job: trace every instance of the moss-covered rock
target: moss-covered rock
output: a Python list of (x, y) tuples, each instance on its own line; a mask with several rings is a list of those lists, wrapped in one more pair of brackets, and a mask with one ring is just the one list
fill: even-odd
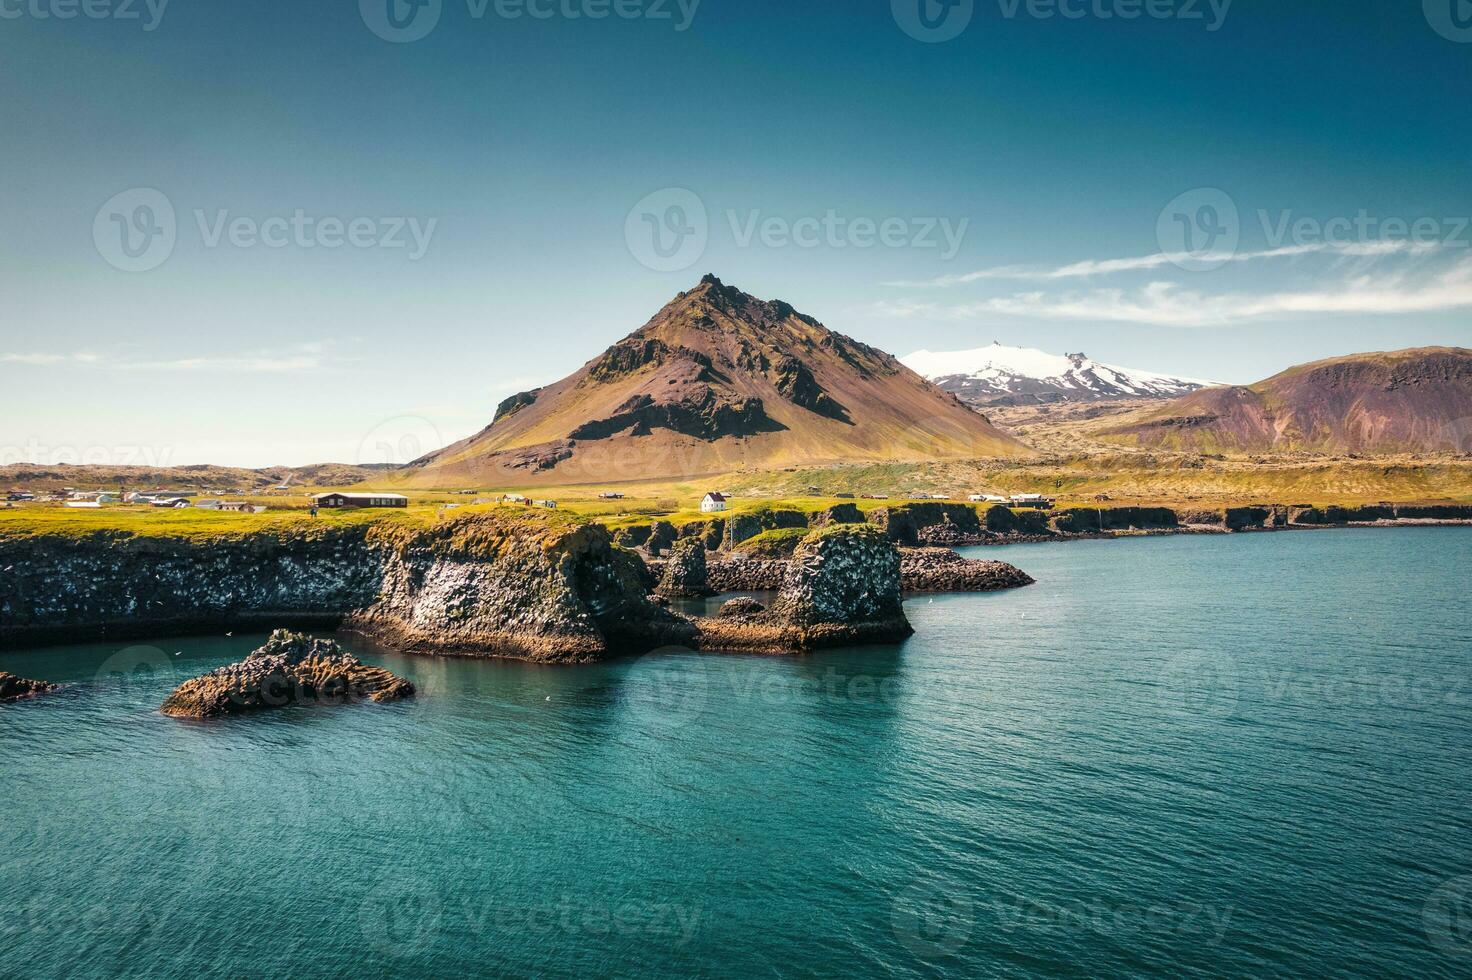
[(700, 621), (700, 644), (706, 649), (793, 652), (851, 643), (894, 642), (913, 633), (901, 605), (900, 558), (884, 530), (867, 525), (835, 525), (810, 532), (799, 544), (785, 570), (781, 590), (771, 609), (753, 615)]
[(656, 591), (664, 597), (701, 597), (713, 594), (708, 579), (706, 552), (703, 540), (698, 538), (685, 538), (676, 542), (664, 567), (663, 575)]

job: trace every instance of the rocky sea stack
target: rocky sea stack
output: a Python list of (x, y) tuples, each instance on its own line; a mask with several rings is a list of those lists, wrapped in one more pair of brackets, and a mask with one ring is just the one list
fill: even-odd
[(162, 705), (162, 713), (176, 717), (203, 719), (246, 714), (297, 705), (342, 704), (365, 698), (380, 703), (414, 696), (413, 684), (380, 668), (364, 665), (335, 642), (277, 629), (266, 643), (243, 660), (181, 684)]
[(738, 609), (724, 610), (719, 617), (699, 621), (702, 649), (770, 653), (787, 653), (850, 644), (895, 642), (914, 633), (902, 609), (899, 554), (883, 531), (871, 525), (834, 525), (811, 532), (800, 542), (787, 566), (779, 595), (771, 608), (743, 614)]
[(25, 679), (5, 672), (0, 672), (0, 702), (24, 699), (52, 692), (58, 689), (58, 685), (42, 681)]
[(687, 597), (702, 597), (714, 594), (709, 584), (705, 543), (699, 538), (687, 538), (677, 542), (665, 564), (663, 576), (657, 590), (659, 595), (672, 598)]

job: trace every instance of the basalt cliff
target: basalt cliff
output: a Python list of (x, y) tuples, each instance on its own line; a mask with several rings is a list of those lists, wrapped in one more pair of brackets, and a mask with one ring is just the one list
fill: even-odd
[(512, 512), (466, 516), (425, 525), (389, 520), (369, 523), (305, 525), (289, 530), (194, 539), (123, 533), (37, 535), (0, 540), (0, 565), (14, 569), (0, 580), (0, 644), (11, 646), (87, 638), (114, 638), (230, 628), (349, 627), (415, 652), (492, 654), (546, 661), (583, 661), (680, 641), (691, 633), (689, 625), (647, 601), (648, 576), (639, 557), (613, 545), (605, 529), (540, 515)]
[[(544, 515), (515, 511), (468, 515), (427, 525), (389, 520), (369, 524), (308, 526), (295, 531), (194, 540), (113, 533), (76, 536), (44, 535), (0, 540), (0, 562), (14, 570), (0, 581), (0, 646), (250, 627), (296, 625), (357, 630), (409, 652), (517, 658), (542, 662), (586, 662), (668, 646), (792, 653), (831, 643), (891, 639), (909, 634), (899, 603), (899, 555), (884, 533), (871, 525), (811, 531), (784, 572), (781, 600), (772, 612), (738, 630), (728, 622), (712, 631), (710, 621), (677, 615), (650, 598), (657, 581), (639, 554), (615, 544), (606, 528)], [(666, 571), (667, 590), (686, 595), (706, 592), (703, 549), (681, 545), (679, 573)], [(191, 714), (215, 692), (260, 672), (245, 668), (201, 683), (181, 704), (180, 713)]]

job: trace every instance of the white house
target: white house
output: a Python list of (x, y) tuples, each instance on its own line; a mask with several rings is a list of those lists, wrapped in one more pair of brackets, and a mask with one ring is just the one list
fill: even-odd
[(710, 492), (705, 495), (701, 502), (700, 509), (702, 513), (721, 512), (727, 510), (727, 498), (723, 493), (717, 492)]

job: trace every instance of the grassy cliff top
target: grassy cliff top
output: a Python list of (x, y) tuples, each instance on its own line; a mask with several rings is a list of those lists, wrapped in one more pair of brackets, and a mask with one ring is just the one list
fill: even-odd
[(165, 538), (201, 541), (266, 534), (281, 537), (325, 534), (335, 530), (391, 522), (409, 526), (425, 526), (434, 519), (434, 508), (415, 508), (404, 510), (323, 511), (314, 520), (307, 511), (285, 510), (254, 514), (232, 513), (190, 508), (177, 509), (113, 506), (95, 510), (66, 508), (57, 506), (21, 506), (0, 509), (0, 539), (49, 536), (78, 537), (101, 535), (114, 537)]

